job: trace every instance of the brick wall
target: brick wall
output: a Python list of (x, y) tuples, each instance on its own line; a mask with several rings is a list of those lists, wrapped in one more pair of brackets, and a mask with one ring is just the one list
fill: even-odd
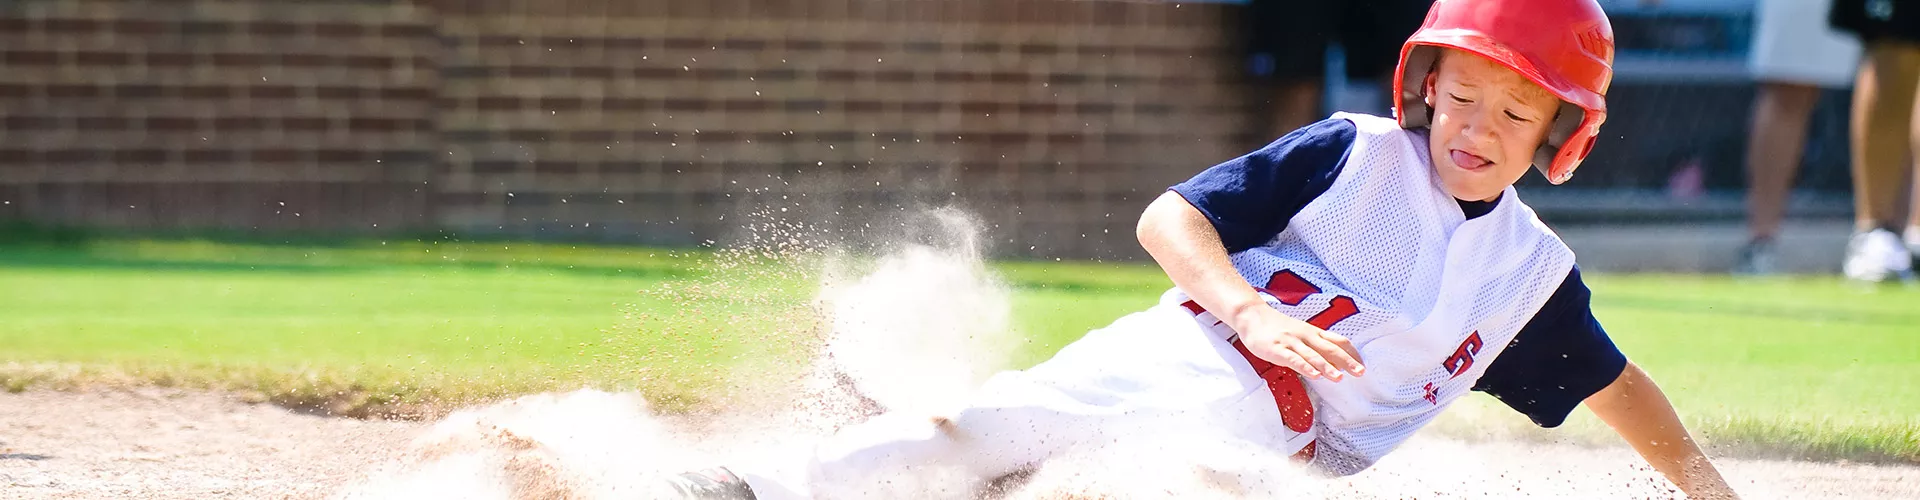
[(275, 2), (262, 1), (0, 2), (0, 113), (0, 201), (0, 214), (53, 222), (135, 228), (348, 229), (446, 227), (465, 232), (685, 244), (735, 238), (748, 212), (769, 206), (822, 225), (863, 225), (913, 202), (961, 204), (981, 214), (1003, 255), (1133, 256), (1132, 217), (1166, 185), (1242, 150), (1247, 114), (1226, 32), (1232, 8), (1215, 4), (1073, 0), (723, 0), (706, 2), (595, 0), (445, 0), (433, 2)]
[(427, 190), (435, 143), (433, 127), (437, 45), (429, 15), (407, 6), (262, 2), (11, 2), (0, 5), (0, 100), (0, 196), (9, 214), (42, 222), (126, 228), (346, 229), (419, 225), (428, 221)]

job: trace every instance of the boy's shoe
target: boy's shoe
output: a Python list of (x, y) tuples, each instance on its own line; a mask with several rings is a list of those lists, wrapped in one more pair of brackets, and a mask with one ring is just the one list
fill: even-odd
[(745, 481), (723, 466), (697, 471), (684, 473), (668, 478), (659, 498), (677, 500), (756, 500), (755, 496)]
[(1733, 270), (1734, 274), (1753, 276), (1777, 274), (1778, 270), (1776, 250), (1774, 242), (1770, 239), (1753, 239), (1742, 247)]
[(1869, 282), (1883, 282), (1891, 280), (1906, 280), (1912, 278), (1913, 254), (1899, 236), (1886, 229), (1876, 229), (1856, 234), (1849, 241), (1843, 268), (1844, 274), (1851, 279)]

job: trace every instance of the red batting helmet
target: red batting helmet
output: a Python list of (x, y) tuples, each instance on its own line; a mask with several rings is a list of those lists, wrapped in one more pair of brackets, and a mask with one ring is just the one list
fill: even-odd
[(1506, 66), (1559, 98), (1563, 103), (1546, 140), (1534, 156), (1533, 163), (1553, 184), (1565, 183), (1590, 151), (1606, 113), (1605, 94), (1611, 82), (1615, 40), (1608, 19), (1595, 0), (1438, 0), (1433, 4), (1421, 28), (1404, 43), (1395, 81), (1396, 113), (1401, 127), (1425, 127), (1431, 121), (1431, 109), (1424, 100), (1425, 79), (1434, 69), (1442, 47), (1470, 52)]

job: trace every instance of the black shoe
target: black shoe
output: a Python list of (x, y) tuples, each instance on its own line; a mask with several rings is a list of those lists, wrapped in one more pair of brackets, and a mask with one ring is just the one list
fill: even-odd
[(756, 500), (755, 496), (745, 481), (724, 467), (714, 468), (680, 474), (667, 479), (665, 492), (679, 495), (678, 500)]

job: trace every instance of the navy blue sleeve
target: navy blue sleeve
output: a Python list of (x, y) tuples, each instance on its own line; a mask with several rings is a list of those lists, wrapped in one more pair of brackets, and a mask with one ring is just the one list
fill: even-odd
[(1472, 390), (1488, 393), (1543, 427), (1557, 427), (1585, 399), (1614, 382), (1625, 368), (1627, 360), (1610, 339), (1592, 313), (1590, 305), (1591, 293), (1581, 280), (1579, 269), (1575, 267), (1538, 313), (1523, 328), (1507, 348), (1496, 357)]
[(1328, 190), (1342, 168), (1357, 133), (1356, 125), (1345, 119), (1331, 118), (1293, 131), (1259, 150), (1212, 167), (1171, 188), (1210, 220), (1229, 254), (1264, 244), (1285, 229), (1289, 220), (1311, 201)]

